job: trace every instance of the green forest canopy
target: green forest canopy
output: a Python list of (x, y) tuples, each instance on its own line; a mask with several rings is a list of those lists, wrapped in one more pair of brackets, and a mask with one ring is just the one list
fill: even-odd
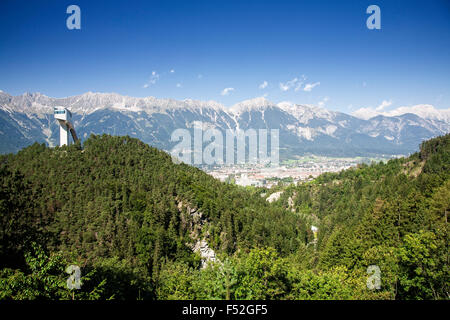
[[(370, 165), (363, 165), (337, 173), (327, 173), (310, 182), (279, 187), (283, 193), (280, 200), (270, 204), (260, 195), (269, 191), (262, 188), (246, 188), (220, 182), (195, 167), (173, 163), (169, 155), (132, 138), (104, 135), (91, 137), (83, 144), (52, 148), (37, 143), (18, 152), (0, 157), (0, 299), (388, 299), (449, 299), (449, 235), (447, 214), (450, 209), (450, 134), (423, 142), (419, 152), (408, 157)], [(198, 239), (206, 239), (220, 261), (202, 269), (200, 256), (190, 249)], [(66, 267), (71, 264), (80, 266), (82, 274), (82, 289), (70, 291), (66, 285)], [(380, 289), (369, 290), (367, 267), (377, 265), (381, 270)], [(319, 228), (317, 244), (310, 230), (312, 224)], [(289, 197), (293, 200), (294, 206), (289, 206)], [(193, 213), (201, 213), (199, 221)]]

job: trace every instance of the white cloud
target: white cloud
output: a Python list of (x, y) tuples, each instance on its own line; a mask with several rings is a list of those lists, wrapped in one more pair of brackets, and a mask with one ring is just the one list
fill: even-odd
[(266, 81), (264, 81), (260, 86), (259, 84), (259, 89), (264, 89), (268, 86), (268, 82)]
[(326, 102), (330, 101), (329, 100), (329, 97), (325, 97), (320, 101), (318, 102), (318, 106), (322, 108), (325, 106)]
[(152, 71), (151, 75), (148, 82), (143, 85), (143, 88), (147, 88), (152, 85), (153, 85), (158, 81), (160, 76), (156, 71)]
[(181, 88), (182, 86), (182, 84), (181, 83), (177, 83), (176, 86), (177, 88)]
[(316, 82), (314, 83), (306, 84), (303, 90), (307, 92), (308, 92), (312, 91), (313, 88), (320, 85), (320, 82)]
[(381, 111), (387, 107), (391, 106), (392, 105), (392, 101), (391, 100), (387, 101), (389, 100), (383, 100), (381, 104), (374, 110), (379, 111)]
[(170, 73), (174, 73), (175, 71), (176, 70), (172, 69), (171, 68)]
[(287, 91), (293, 88), (294, 88), (295, 91), (299, 91), (301, 88), (301, 87), (306, 79), (306, 76), (304, 75), (303, 74), (300, 78), (300, 79), (296, 77), (295, 78), (284, 83), (280, 82), (279, 85), (280, 89), (283, 91)]
[(381, 113), (376, 111), (372, 108), (361, 108), (351, 113), (351, 115), (361, 119), (367, 120), (381, 114)]
[(306, 76), (304, 75), (302, 75), (301, 78), (300, 82), (299, 80), (295, 88), (295, 91), (299, 91), (300, 90), (302, 85), (303, 85), (304, 81), (306, 81)]
[(294, 78), (294, 79), (288, 81), (284, 83), (282, 83), (280, 82), (279, 86), (282, 91), (287, 91), (289, 90), (298, 84), (299, 79), (298, 78)]
[(236, 89), (229, 87), (231, 88), (226, 88), (222, 90), (221, 95), (222, 95), (224, 96), (229, 94), (230, 92), (235, 90)]
[(366, 108), (361, 108), (351, 113), (354, 116), (366, 120), (374, 117), (380, 115), (387, 116), (389, 117), (402, 115), (407, 113), (411, 113), (426, 119), (434, 119), (448, 122), (450, 119), (450, 109), (437, 109), (433, 106), (428, 104), (420, 104), (422, 105), (403, 106), (393, 110), (383, 112), (379, 110), (370, 107)]
[(352, 115), (357, 116), (355, 117), (361, 118), (366, 120), (376, 116), (379, 115), (388, 115), (388, 112), (383, 112), (384, 109), (392, 105), (392, 101), (390, 100), (383, 100), (381, 104), (378, 106), (374, 108), (373, 107), (361, 108), (353, 112)]

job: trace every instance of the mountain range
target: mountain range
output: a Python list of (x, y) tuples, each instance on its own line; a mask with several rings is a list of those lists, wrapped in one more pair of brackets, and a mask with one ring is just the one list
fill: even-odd
[(398, 109), (392, 112), (371, 114), (361, 109), (352, 115), (324, 109), (316, 106), (296, 104), (288, 102), (273, 103), (264, 98), (257, 98), (241, 102), (228, 108), (215, 101), (207, 101), (163, 99), (152, 97), (139, 98), (124, 96), (114, 93), (96, 93), (90, 92), (80, 95), (63, 98), (54, 98), (38, 93), (25, 93), (16, 97), (0, 90), (0, 153), (15, 152), (35, 142), (45, 143), (52, 147), (58, 143), (59, 127), (53, 116), (53, 107), (64, 106), (72, 112), (74, 124), (79, 137), (84, 140), (91, 134), (129, 135), (153, 146), (168, 151), (176, 144), (170, 141), (171, 132), (179, 128), (192, 129), (197, 123), (202, 123), (203, 128), (216, 128), (223, 132), (227, 129), (279, 129), (280, 143), (280, 159), (294, 158), (298, 156), (309, 154), (350, 157), (359, 156), (385, 156), (404, 155), (417, 151), (420, 143), (425, 140), (450, 132), (450, 110), (439, 110), (429, 105)]

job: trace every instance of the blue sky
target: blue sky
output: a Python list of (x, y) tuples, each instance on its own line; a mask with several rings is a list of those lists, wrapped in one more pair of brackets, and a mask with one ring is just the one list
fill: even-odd
[[(0, 89), (14, 95), (30, 92), (39, 92), (54, 97), (64, 97), (88, 92), (111, 92), (138, 97), (153, 96), (161, 98), (215, 100), (229, 106), (242, 100), (266, 95), (273, 102), (287, 101), (321, 105), (329, 109), (349, 112), (364, 107), (377, 107), (385, 101), (388, 108), (421, 104), (431, 104), (440, 109), (450, 107), (450, 0), (413, 1), (388, 0), (297, 1), (230, 1), (169, 1), (43, 1), (1, 0), (0, 5)], [(67, 8), (72, 3), (81, 8), (81, 30), (70, 30), (66, 28)], [(381, 8), (381, 30), (370, 30), (365, 26), (368, 15), (365, 10), (372, 3)]]

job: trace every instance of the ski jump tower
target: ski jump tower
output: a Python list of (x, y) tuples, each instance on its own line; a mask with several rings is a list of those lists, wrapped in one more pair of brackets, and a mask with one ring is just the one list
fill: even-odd
[(58, 120), (60, 127), (60, 146), (67, 145), (69, 145), (69, 136), (68, 132), (69, 130), (71, 134), (74, 142), (78, 141), (78, 140), (72, 121), (72, 116), (71, 112), (67, 109), (63, 107), (58, 106), (54, 108), (54, 117)]

